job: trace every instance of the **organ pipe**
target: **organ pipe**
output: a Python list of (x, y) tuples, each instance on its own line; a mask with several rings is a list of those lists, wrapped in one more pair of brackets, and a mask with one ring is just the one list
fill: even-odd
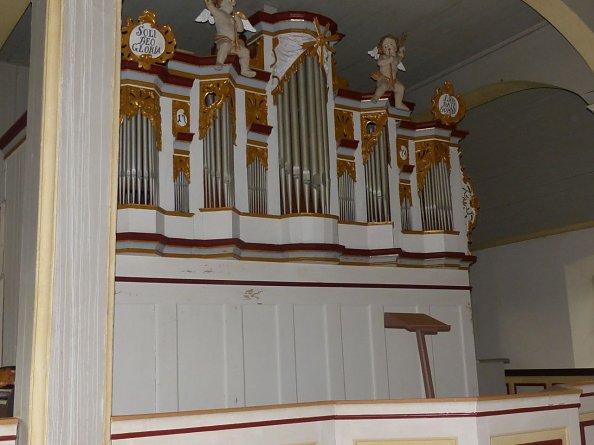
[(453, 230), (453, 225), (452, 204), (450, 186), (450, 179), (448, 165), (441, 159), (439, 162), (435, 163), (430, 167), (425, 175), (424, 185), (422, 190), (420, 191), (421, 215), (423, 230), (427, 231), (432, 230)]
[[(365, 164), (365, 177), (367, 204), (367, 217), (369, 222), (383, 222), (391, 220), (389, 195), (387, 150), (390, 148), (387, 142), (387, 127), (384, 127), (381, 132), (373, 149), (370, 153)], [(375, 127), (368, 129), (370, 133), (374, 131)], [(373, 126), (374, 124), (368, 124)]]
[(326, 84), (316, 57), (305, 57), (303, 64), (298, 71), (292, 74), (278, 100), (279, 144), (279, 165), (281, 208), (282, 214), (295, 213), (328, 213), (330, 193), (328, 139), (326, 107)]

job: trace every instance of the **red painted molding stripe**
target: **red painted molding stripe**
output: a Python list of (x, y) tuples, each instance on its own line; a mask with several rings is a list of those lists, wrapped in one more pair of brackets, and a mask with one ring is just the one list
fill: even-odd
[(140, 431), (124, 433), (112, 433), (111, 440), (121, 440), (135, 438), (163, 436), (197, 433), (202, 432), (218, 431), (282, 425), (330, 421), (353, 420), (393, 420), (416, 419), (445, 418), (472, 418), (503, 415), (532, 412), (571, 409), (575, 409), (579, 408), (580, 404), (567, 404), (563, 405), (535, 407), (480, 412), (460, 413), (411, 414), (354, 415), (335, 415), (304, 417), (240, 423), (211, 425), (195, 427), (146, 431)]
[(590, 392), (586, 393), (582, 393), (580, 397), (590, 397), (594, 396), (594, 392)]
[(15, 441), (16, 443), (17, 438), (16, 434), (11, 436), (0, 436), (0, 442)]
[(471, 291), (471, 286), (437, 285), (402, 284), (369, 283), (335, 282), (296, 282), (255, 280), (199, 279), (177, 278), (153, 277), (138, 277), (116, 276), (115, 282), (143, 283), (179, 284), (192, 285), (223, 285), (246, 286), (273, 287), (297, 287), (332, 288), (349, 288), (372, 289), (409, 289)]
[(3, 150), (22, 130), (26, 128), (27, 122), (27, 112), (25, 112), (0, 138), (0, 150)]

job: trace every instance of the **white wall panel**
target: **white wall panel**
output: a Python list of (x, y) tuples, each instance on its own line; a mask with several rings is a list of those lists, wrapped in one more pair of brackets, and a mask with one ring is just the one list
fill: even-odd
[(345, 394), (347, 400), (366, 400), (374, 395), (374, 371), (370, 319), (370, 305), (361, 306), (343, 305), (341, 309), (342, 332), (344, 363)]
[(156, 389), (157, 393), (156, 402), (156, 412), (169, 412), (178, 410), (178, 381), (177, 326), (177, 308), (175, 304), (161, 304), (156, 306), (156, 336), (155, 340), (157, 348), (156, 353)]
[(277, 329), (278, 333), (277, 340), (278, 344), (277, 349), (279, 368), (279, 398), (278, 403), (297, 403), (296, 359), (295, 351), (294, 308), (292, 304), (280, 304), (276, 306), (277, 318)]
[(243, 327), (245, 371), (245, 401), (247, 406), (253, 406), (279, 403), (279, 376), (278, 335), (276, 309), (274, 305), (244, 305), (243, 310)]
[(222, 408), (226, 406), (225, 389), (225, 364), (224, 355), (225, 351), (223, 317), (223, 305), (187, 305), (178, 305), (178, 343), (179, 365), (178, 373), (179, 383), (179, 410), (191, 410), (213, 408)]
[(429, 315), (451, 326), (450, 332), (443, 332), (431, 336), (427, 336), (427, 342), (431, 342), (433, 351), (433, 360), (432, 367), (434, 379), (434, 384), (436, 397), (450, 397), (459, 396), (467, 393), (466, 386), (467, 375), (463, 369), (466, 359), (465, 354), (463, 332), (461, 328), (462, 322), (461, 306), (431, 306)]
[(115, 312), (114, 329), (114, 334), (118, 340), (114, 346), (114, 367), (113, 390), (113, 415), (148, 413), (156, 413), (156, 337), (155, 306), (151, 304), (141, 305), (125, 305), (118, 305)]
[[(388, 368), (389, 372), (389, 396), (392, 399), (405, 398), (420, 398), (424, 397), (424, 390), (417, 343), (415, 334), (401, 329), (385, 329)], [(390, 312), (413, 313), (419, 312), (418, 308), (414, 306), (385, 306), (385, 312)]]
[(330, 399), (328, 380), (328, 372), (325, 311), (323, 305), (295, 305), (294, 310), (295, 332), (296, 366), (296, 373), (298, 401), (303, 402)]

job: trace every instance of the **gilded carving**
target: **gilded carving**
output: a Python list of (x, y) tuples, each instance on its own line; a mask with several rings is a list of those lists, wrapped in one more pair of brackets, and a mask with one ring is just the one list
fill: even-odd
[(159, 97), (155, 91), (131, 86), (124, 86), (120, 88), (120, 126), (126, 118), (132, 118), (139, 112), (149, 120), (155, 131), (157, 149), (161, 150), (161, 113)]
[(405, 165), (410, 164), (409, 157), (408, 140), (403, 138), (398, 137), (396, 142), (397, 158), (397, 164), (400, 169)]
[(445, 124), (455, 124), (461, 121), (465, 115), (466, 107), (464, 99), (461, 95), (455, 95), (453, 84), (449, 81), (446, 80), (441, 88), (436, 89), (432, 98), (432, 112), (434, 119), (438, 120)]
[(173, 161), (173, 180), (175, 181), (179, 175), (180, 172), (182, 172), (186, 178), (187, 182), (189, 183), (191, 182), (190, 171), (190, 158), (186, 155), (174, 154)]
[(180, 132), (182, 133), (190, 131), (190, 107), (188, 102), (174, 100), (172, 104), (172, 132), (175, 137)]
[(337, 159), (337, 177), (340, 178), (345, 172), (351, 177), (354, 182), (356, 182), (356, 170), (354, 162)]
[(250, 165), (257, 160), (259, 160), (263, 167), (268, 171), (268, 150), (265, 148), (250, 146), (248, 145), (246, 149), (246, 167)]
[(451, 168), (449, 153), (449, 146), (446, 142), (431, 140), (416, 143), (415, 148), (416, 162), (417, 176), (418, 192), (421, 193), (424, 187), (426, 174), (432, 166), (442, 161), (446, 163), (449, 173)]
[[(236, 135), (235, 102), (235, 91), (229, 80), (218, 80), (220, 81), (201, 82), (200, 89), (199, 131), (199, 138), (203, 140), (217, 116), (217, 112), (227, 101), (231, 126), (233, 144), (235, 144)], [(213, 103), (210, 103), (209, 97), (214, 97)]]
[(246, 119), (246, 127), (249, 129), (253, 123), (264, 125), (268, 125), (268, 118), (267, 120), (268, 113), (267, 96), (260, 94), (250, 92), (246, 92), (245, 95)]
[(336, 108), (334, 112), (335, 124), (335, 137), (337, 144), (343, 139), (354, 140), (354, 128), (353, 113), (351, 112), (337, 109)]
[(466, 173), (464, 167), (462, 167), (463, 179), (462, 191), (463, 207), (467, 230), (467, 236), (470, 243), (471, 235), (477, 223), (478, 213), (480, 205), (470, 178)]
[[(378, 139), (387, 123), (387, 112), (378, 112), (380, 113), (365, 114), (361, 114), (362, 151), (363, 163), (366, 164), (370, 155), (373, 151), (377, 144)], [(389, 149), (388, 154), (389, 156)]]
[(139, 67), (148, 70), (150, 66), (156, 63), (163, 63), (172, 58), (175, 50), (176, 40), (172, 30), (167, 24), (159, 28), (156, 21), (156, 14), (150, 11), (144, 11), (144, 14), (138, 18), (138, 24), (132, 19), (128, 17), (126, 25), (122, 27), (121, 34), (121, 52), (124, 60), (137, 62)]
[(249, 46), (250, 52), (251, 53), (250, 66), (255, 69), (264, 70), (264, 38), (259, 38)]
[(405, 201), (405, 198), (410, 206), (411, 204), (412, 206), (412, 195), (410, 183), (401, 181), (399, 184), (399, 188), (400, 202), (401, 206)]

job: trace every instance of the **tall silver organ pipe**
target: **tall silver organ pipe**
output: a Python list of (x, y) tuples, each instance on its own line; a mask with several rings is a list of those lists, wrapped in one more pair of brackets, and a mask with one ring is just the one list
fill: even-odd
[(339, 201), (340, 221), (355, 221), (355, 187), (353, 178), (345, 171), (338, 179), (338, 195)]
[[(216, 117), (208, 131), (204, 140), (204, 200), (206, 208), (234, 207), (234, 162), (232, 128), (230, 122), (228, 102), (226, 100), (217, 111)], [(206, 97), (206, 104), (211, 105), (217, 99), (213, 93)]]
[(189, 212), (189, 184), (185, 174), (181, 170), (175, 179), (174, 184), (174, 208), (176, 212)]
[(411, 211), (411, 207), (412, 203), (410, 201), (408, 196), (406, 196), (401, 199), (401, 230), (412, 230)]
[(330, 199), (329, 156), (326, 103), (327, 90), (322, 70), (315, 57), (309, 56), (304, 59), (303, 64), (297, 72), (293, 74), (286, 84), (283, 92), (278, 96), (279, 148), (279, 165), (281, 208), (282, 214), (297, 213), (329, 213)]
[(444, 160), (442, 160), (430, 166), (426, 174), (423, 188), (419, 195), (420, 197), (422, 226), (424, 231), (433, 230), (453, 230), (453, 225), (452, 206), (449, 169)]
[[(370, 154), (365, 165), (365, 179), (367, 203), (367, 218), (368, 222), (382, 222), (391, 221), (388, 177), (388, 152), (389, 146), (387, 142), (387, 127), (384, 127), (381, 134), (378, 136), (376, 145)], [(371, 123), (368, 125), (375, 125)]]
[(267, 214), (267, 170), (262, 164), (259, 159), (255, 159), (247, 168), (248, 188), (248, 201), (250, 213), (259, 214)]
[(125, 118), (120, 127), (120, 137), (118, 187), (118, 203), (125, 204), (158, 205), (158, 154), (155, 131), (149, 119), (139, 112), (131, 118)]

